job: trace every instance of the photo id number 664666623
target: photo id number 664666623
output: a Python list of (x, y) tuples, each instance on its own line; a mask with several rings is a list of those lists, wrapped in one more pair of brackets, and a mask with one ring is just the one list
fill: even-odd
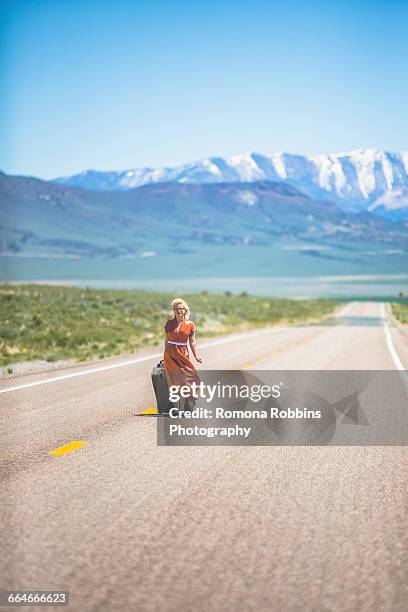
[(66, 591), (23, 591), (14, 590), (10, 591), (0, 591), (0, 606), (8, 605), (9, 606), (33, 606), (38, 605), (47, 606), (67, 606), (69, 603), (69, 593)]

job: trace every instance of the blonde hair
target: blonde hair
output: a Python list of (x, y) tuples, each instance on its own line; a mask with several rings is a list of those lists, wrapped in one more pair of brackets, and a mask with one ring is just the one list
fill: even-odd
[(177, 306), (183, 306), (186, 308), (185, 315), (185, 320), (189, 320), (190, 312), (189, 306), (188, 305), (183, 299), (179, 298), (174, 298), (176, 299), (172, 300), (171, 305), (173, 312), (174, 312)]

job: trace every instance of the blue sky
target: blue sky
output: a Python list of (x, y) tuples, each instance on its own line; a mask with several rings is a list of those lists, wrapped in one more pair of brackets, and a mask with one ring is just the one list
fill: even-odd
[(91, 168), (105, 170), (144, 166), (177, 165), (212, 155), (229, 155), (255, 151), (261, 152), (326, 153), (368, 147), (396, 150), (408, 148), (408, 70), (408, 2), (399, 0), (263, 1), (217, 0), (197, 1), (122, 0), (3, 0), (1, 6), (1, 125), (3, 145), (0, 157), (0, 167), (4, 172), (52, 178)]

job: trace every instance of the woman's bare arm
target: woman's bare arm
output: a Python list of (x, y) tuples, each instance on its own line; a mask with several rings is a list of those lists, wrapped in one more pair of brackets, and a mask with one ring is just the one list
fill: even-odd
[(165, 329), (164, 334), (164, 352), (166, 352), (168, 348), (167, 337), (167, 332)]
[(192, 352), (195, 358), (198, 363), (202, 363), (202, 357), (198, 354), (197, 350), (197, 345), (194, 332), (192, 332), (189, 337), (189, 341)]

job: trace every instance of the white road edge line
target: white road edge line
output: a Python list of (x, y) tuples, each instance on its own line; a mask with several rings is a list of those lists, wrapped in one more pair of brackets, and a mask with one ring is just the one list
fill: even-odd
[[(53, 377), (11, 387), (0, 389), (0, 394), (15, 391), (17, 390), (50, 383), (86, 375), (123, 367), (155, 359), (162, 357), (162, 353), (156, 353), (142, 357), (128, 360), (118, 364), (112, 364), (104, 366), (96, 367), (82, 371)], [(215, 346), (256, 336), (275, 333), (288, 329), (288, 326), (278, 326), (270, 329), (254, 332), (245, 333), (217, 340), (204, 343), (200, 345), (203, 348)]]
[(395, 366), (397, 370), (405, 371), (405, 369), (396, 350), (394, 346), (389, 328), (388, 320), (386, 314), (385, 303), (382, 303), (381, 308), (381, 315), (383, 319), (383, 323), (386, 342), (388, 349)]

